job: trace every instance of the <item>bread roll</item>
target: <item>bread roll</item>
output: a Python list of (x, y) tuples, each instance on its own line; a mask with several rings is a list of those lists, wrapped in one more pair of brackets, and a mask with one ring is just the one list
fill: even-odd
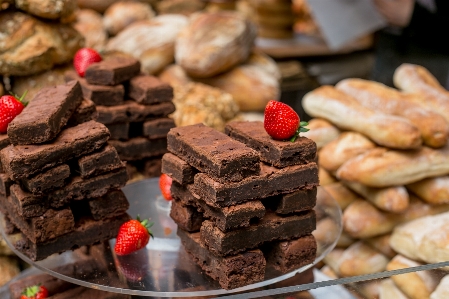
[(312, 233), (319, 244), (330, 244), (335, 241), (335, 235), (336, 237), (339, 233), (340, 234), (339, 230), (335, 225), (335, 221), (329, 218), (324, 218), (317, 221), (317, 229)]
[(408, 299), (408, 298), (394, 283), (392, 279), (386, 279), (380, 283), (379, 295), (379, 299)]
[(404, 118), (396, 116), (379, 113), (365, 107), (360, 104), (353, 98), (331, 86), (322, 86), (310, 92), (305, 95), (302, 102), (304, 110), (311, 116), (323, 118), (331, 122), (338, 127), (343, 129), (355, 131), (365, 135), (378, 144), (392, 148), (405, 149), (417, 148), (422, 144), (421, 134), (418, 128)]
[(406, 100), (406, 95), (394, 89), (377, 82), (359, 79), (345, 79), (337, 84), (336, 88), (346, 93), (351, 96), (364, 106), (375, 111), (387, 114), (401, 116), (407, 119), (419, 129), (422, 135), (423, 142), (427, 145), (436, 148), (444, 146), (447, 143), (449, 135), (449, 124), (442, 115), (430, 109), (427, 109), (418, 104)]
[(152, 19), (155, 15), (155, 13), (149, 4), (139, 2), (129, 1), (118, 1), (108, 7), (104, 13), (103, 21), (105, 29), (107, 30), (110, 35), (115, 35), (132, 23), (138, 21)]
[(404, 185), (416, 182), (425, 178), (440, 176), (449, 174), (449, 145), (439, 149), (433, 149), (426, 147), (411, 151), (402, 151), (392, 150), (385, 148), (375, 148), (368, 151), (345, 162), (336, 172), (336, 176), (342, 180), (358, 182), (373, 187), (384, 187)]
[(396, 253), (391, 247), (390, 244), (391, 234), (386, 234), (384, 235), (383, 235), (371, 238), (365, 239), (364, 240), (365, 243), (377, 250), (383, 254), (390, 259), (397, 255), (397, 251)]
[(435, 204), (449, 203), (449, 176), (444, 176), (440, 177), (436, 177), (424, 179), (417, 182), (406, 185), (406, 188), (428, 203)]
[(192, 78), (188, 76), (182, 67), (176, 64), (171, 64), (167, 66), (157, 75), (163, 81), (169, 84), (174, 87), (180, 85), (184, 85), (188, 83), (194, 82)]
[(196, 12), (203, 10), (206, 6), (206, 2), (199, 0), (165, 0), (163, 1), (159, 1), (156, 6), (156, 11), (157, 9), (158, 14), (180, 14), (188, 16)]
[(75, 1), (71, 0), (15, 0), (16, 7), (30, 14), (46, 19), (59, 19), (64, 18), (74, 13), (74, 12), (77, 7)]
[(449, 298), (449, 275), (447, 275), (443, 277), (438, 285), (435, 290), (431, 293), (430, 298), (433, 299), (445, 299)]
[(314, 140), (317, 145), (317, 149), (320, 149), (330, 142), (338, 137), (340, 133), (340, 130), (332, 124), (326, 120), (318, 118), (312, 118), (308, 123), (310, 124), (306, 127), (310, 130), (307, 132), (301, 133), (301, 135), (308, 138)]
[(342, 277), (348, 277), (352, 276), (363, 275), (380, 272), (384, 271), (389, 260), (381, 253), (362, 242), (358, 241), (350, 246), (345, 250), (340, 258), (339, 263), (339, 272)]
[(359, 196), (353, 192), (340, 182), (336, 182), (331, 184), (325, 185), (321, 187), (323, 191), (324, 191), (332, 197), (338, 204), (343, 211), (348, 205), (349, 205), (353, 202), (360, 198), (359, 197)]
[(340, 270), (339, 262), (345, 250), (346, 249), (339, 248), (335, 248), (327, 254), (323, 259), (324, 263), (332, 269), (336, 275), (340, 277), (341, 276), (339, 272)]
[(342, 231), (340, 235), (338, 240), (337, 241), (336, 247), (345, 248), (349, 247), (351, 245), (356, 242), (356, 239), (353, 238), (346, 233), (347, 232)]
[(320, 185), (323, 186), (331, 184), (336, 182), (336, 179), (327, 171), (324, 168), (320, 167), (319, 168), (318, 175), (319, 177)]
[[(428, 231), (428, 233), (424, 235), (417, 249), (420, 259), (428, 263), (432, 263), (445, 262), (449, 260), (449, 252), (448, 248), (449, 240), (449, 220), (445, 219), (438, 227), (435, 231)], [(434, 221), (428, 226), (433, 227), (437, 227)]]
[(82, 34), (85, 39), (85, 47), (93, 48), (98, 51), (103, 51), (107, 41), (108, 37), (107, 33), (103, 25), (103, 16), (94, 10), (90, 9), (80, 9), (76, 11), (76, 20), (73, 26), (76, 30)]
[(376, 145), (365, 136), (356, 132), (348, 131), (342, 133), (335, 139), (327, 144), (320, 150), (319, 155), (319, 160), (320, 166), (324, 168), (328, 171), (332, 173), (336, 171), (341, 165), (351, 158), (352, 158), (367, 151), (368, 150), (376, 147)]
[(193, 16), (189, 25), (180, 32), (176, 40), (176, 46), (175, 57), (176, 63), (182, 66), (190, 76), (203, 78), (210, 77), (222, 73), (247, 60), (253, 46), (256, 35), (256, 30), (255, 25), (244, 18), (236, 12), (224, 11), (215, 13), (198, 13)]

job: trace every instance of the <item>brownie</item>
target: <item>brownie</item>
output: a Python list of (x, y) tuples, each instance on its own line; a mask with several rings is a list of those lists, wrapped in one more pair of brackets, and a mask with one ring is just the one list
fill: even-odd
[(94, 220), (98, 220), (103, 219), (115, 217), (121, 215), (125, 213), (129, 207), (128, 201), (123, 191), (119, 190), (112, 190), (107, 193), (103, 196), (99, 198), (92, 199), (88, 201), (89, 210)]
[[(20, 231), (11, 221), (7, 215), (7, 211), (3, 211), (3, 208), (0, 203), (0, 212), (2, 212), (4, 215), (4, 230), (6, 234), (10, 235), (20, 233)], [(6, 198), (4, 199), (0, 196), (0, 202), (3, 200), (7, 201), (6, 200)]]
[(123, 163), (120, 159), (117, 152), (113, 146), (107, 144), (99, 150), (90, 154), (80, 157), (77, 161), (77, 169), (82, 179), (83, 178), (87, 178), (92, 176), (102, 174), (114, 170), (118, 168), (123, 167)]
[(223, 289), (231, 289), (247, 285), (261, 281), (264, 279), (266, 263), (262, 252), (258, 249), (246, 251), (235, 255), (224, 257), (213, 255), (204, 245), (201, 241), (200, 233), (188, 233), (178, 228), (177, 233), (185, 249), (193, 259), (203, 270), (206, 274), (218, 282)]
[(0, 150), (6, 147), (6, 146), (10, 145), (10, 142), (7, 134), (0, 133)]
[(120, 105), (108, 107), (104, 106), (97, 106), (98, 117), (98, 121), (104, 124), (108, 124), (130, 122), (142, 122), (146, 120), (155, 118), (166, 117), (175, 111), (175, 105), (171, 102), (165, 102), (157, 104), (151, 105), (142, 105), (137, 103), (129, 100)]
[(96, 107), (95, 103), (88, 99), (84, 98), (80, 105), (77, 108), (68, 121), (68, 126), (75, 126), (82, 123), (92, 120), (94, 120), (97, 118), (97, 114)]
[(10, 187), (14, 182), (10, 179), (8, 175), (4, 173), (0, 173), (0, 194), (5, 196), (9, 196), (10, 194)]
[(161, 138), (166, 137), (170, 129), (175, 127), (175, 123), (173, 119), (169, 118), (158, 118), (160, 119), (149, 120), (144, 122), (143, 125), (143, 136), (145, 136), (151, 139)]
[(279, 214), (286, 214), (304, 211), (309, 210), (314, 208), (316, 204), (317, 189), (318, 188), (314, 187), (310, 189), (300, 190), (290, 193), (266, 198), (262, 200), (263, 205)]
[(202, 173), (195, 174), (194, 183), (195, 192), (210, 205), (220, 207), (230, 206), (250, 200), (260, 199), (279, 194), (284, 194), (294, 192), (300, 189), (311, 189), (315, 187), (319, 184), (318, 173), (318, 168), (315, 163), (311, 163), (304, 165), (298, 165), (290, 166), (280, 169), (261, 163), (261, 172), (259, 176), (253, 176), (245, 179), (239, 182), (233, 182), (221, 183), (216, 181), (206, 174)]
[(141, 159), (153, 157), (162, 155), (167, 152), (167, 142), (166, 138), (155, 139), (151, 140), (147, 138), (143, 137), (137, 137), (125, 141), (115, 140), (110, 140), (109, 144), (115, 147), (118, 153), (120, 158), (125, 161), (141, 160)]
[(258, 175), (260, 171), (259, 157), (258, 153), (241, 143), (218, 131), (203, 124), (197, 124), (188, 126), (174, 128), (170, 130), (167, 136), (167, 147), (170, 152), (176, 155), (197, 169), (210, 175), (220, 182), (237, 182), (250, 176)]
[(190, 184), (194, 182), (194, 175), (199, 171), (180, 158), (170, 153), (165, 153), (162, 158), (162, 172), (168, 175), (175, 181), (181, 184)]
[(130, 219), (129, 215), (125, 214), (118, 217), (105, 219), (96, 221), (91, 218), (82, 218), (75, 223), (75, 230), (69, 233), (63, 235), (54, 240), (43, 243), (36, 244), (25, 238), (20, 239), (14, 244), (17, 249), (34, 261), (41, 260), (55, 253), (60, 253), (68, 250), (72, 250), (82, 246), (95, 244), (107, 240), (111, 239), (116, 237), (119, 229), (122, 224)]
[(70, 159), (85, 155), (101, 147), (109, 138), (109, 132), (104, 125), (95, 121), (89, 121), (74, 127), (68, 128), (62, 131), (56, 139), (50, 143), (39, 145), (29, 145), (9, 146), (0, 151), (0, 157), (5, 171), (13, 180), (21, 179), (42, 171), (64, 162)]
[(144, 160), (140, 162), (143, 163), (143, 167), (142, 172), (143, 175), (148, 178), (155, 177), (159, 177), (161, 174), (161, 164), (162, 164), (160, 156), (156, 156), (158, 157), (145, 159)]
[(303, 137), (298, 137), (294, 142), (290, 142), (275, 140), (270, 136), (268, 134), (264, 128), (263, 123), (259, 121), (235, 121), (227, 124), (225, 128), (226, 134), (235, 139), (243, 143), (257, 151), (260, 155), (260, 159), (265, 162), (277, 167), (282, 167), (300, 164), (306, 164), (315, 161), (317, 149), (316, 143), (310, 139)]
[(140, 75), (131, 79), (129, 83), (129, 89), (128, 93), (129, 97), (139, 103), (149, 105), (147, 104), (151, 104), (163, 102), (172, 101), (173, 97), (173, 88), (168, 84), (162, 81), (158, 78), (154, 76), (146, 75)]
[(24, 218), (37, 217), (41, 215), (47, 210), (48, 206), (48, 202), (46, 197), (36, 196), (24, 190), (17, 184), (13, 184), (10, 188), (10, 196), (16, 212), (17, 213)]
[(136, 76), (140, 73), (140, 62), (136, 59), (131, 57), (119, 56), (112, 56), (97, 63), (92, 64), (86, 69), (85, 73), (85, 77), (86, 81), (90, 84), (97, 85), (117, 85), (126, 81), (127, 81)]
[(188, 205), (184, 205), (181, 201), (177, 200), (173, 200), (171, 205), (170, 216), (178, 226), (182, 229), (186, 231), (191, 232), (199, 231), (202, 223), (204, 219), (202, 213), (198, 212), (197, 208), (193, 206)]
[(114, 86), (98, 85), (89, 84), (86, 79), (79, 76), (77, 74), (75, 71), (67, 71), (64, 75), (66, 81), (75, 80), (79, 80), (82, 90), (83, 96), (93, 102), (97, 105), (108, 106), (112, 106), (122, 104), (124, 100), (125, 90), (124, 85), (120, 84)]
[(73, 200), (80, 200), (88, 198), (95, 198), (103, 196), (111, 189), (118, 189), (126, 185), (128, 178), (126, 167), (124, 165), (113, 171), (96, 176), (84, 179), (79, 176), (72, 177), (70, 181), (66, 186), (51, 193), (48, 196), (50, 206), (57, 208), (63, 206)]
[(267, 261), (267, 265), (269, 265), (281, 273), (287, 273), (298, 269), (303, 266), (313, 263), (315, 261), (317, 249), (317, 243), (313, 235), (310, 234), (296, 239), (285, 241), (267, 243), (261, 248)]
[(129, 139), (130, 124), (128, 123), (115, 123), (113, 124), (106, 124), (106, 126), (110, 132), (111, 136), (110, 138), (114, 140), (125, 140)]
[(8, 126), (8, 137), (13, 145), (24, 144), (22, 145), (42, 143), (52, 140), (61, 130), (67, 123), (68, 120), (76, 109), (81, 103), (83, 99), (80, 84), (76, 81), (72, 81), (63, 85), (48, 87), (41, 89), (36, 95), (28, 104), (19, 115), (14, 118)]
[(202, 239), (210, 250), (215, 254), (222, 256), (234, 254), (250, 249), (255, 248), (266, 242), (288, 240), (311, 234), (316, 229), (316, 217), (314, 211), (312, 210), (302, 214), (285, 217), (280, 216), (274, 213), (267, 212), (263, 218), (257, 223), (245, 228), (224, 232), (214, 225), (213, 222), (208, 220), (204, 221), (200, 230)]
[(66, 179), (71, 175), (70, 168), (67, 164), (61, 164), (34, 175), (26, 179), (21, 179), (20, 182), (23, 187), (34, 195), (42, 196), (49, 191), (62, 187), (65, 183)]

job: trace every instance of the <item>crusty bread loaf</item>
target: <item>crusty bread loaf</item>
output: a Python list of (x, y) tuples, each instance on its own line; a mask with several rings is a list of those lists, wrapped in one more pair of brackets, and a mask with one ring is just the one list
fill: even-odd
[(370, 149), (377, 147), (373, 142), (363, 135), (359, 133), (351, 131), (347, 131), (342, 133), (335, 139), (327, 144), (320, 150), (319, 155), (319, 160), (320, 166), (324, 168), (328, 171), (332, 173), (338, 170), (338, 168), (348, 160), (356, 156), (365, 152)]
[(176, 64), (171, 64), (167, 66), (157, 75), (163, 81), (169, 84), (174, 87), (180, 85), (185, 85), (185, 84), (193, 82), (192, 78), (188, 76), (182, 67)]
[(76, 1), (70, 0), (15, 0), (16, 7), (27, 12), (28, 13), (42, 18), (49, 19), (59, 19), (64, 18), (74, 13), (75, 9), (77, 8)]
[(350, 236), (344, 231), (342, 231), (337, 241), (336, 247), (342, 248), (346, 248), (356, 242), (356, 239), (355, 239)]
[(335, 241), (335, 237), (340, 233), (339, 228), (335, 225), (335, 221), (334, 220), (327, 217), (317, 221), (317, 228), (314, 232), (314, 236), (318, 243), (321, 244), (331, 244)]
[(364, 107), (353, 98), (331, 86), (322, 86), (306, 94), (302, 100), (303, 108), (309, 115), (326, 119), (338, 127), (362, 133), (378, 144), (392, 148), (405, 149), (418, 148), (422, 142), (420, 130), (404, 118), (380, 113)]
[(335, 248), (327, 254), (324, 258), (323, 260), (325, 263), (325, 264), (329, 266), (337, 276), (340, 276), (339, 270), (340, 270), (339, 264), (339, 260), (340, 260), (343, 254), (345, 249), (339, 248)]
[(397, 255), (397, 251), (396, 253), (391, 247), (390, 245), (391, 233), (379, 236), (378, 236), (371, 238), (364, 239), (364, 242), (377, 250), (383, 254), (390, 259)]
[(432, 293), (430, 296), (430, 299), (445, 299), (449, 298), (449, 275), (447, 275), (443, 277), (436, 288)]
[(200, 11), (204, 9), (207, 3), (205, 1), (197, 0), (166, 0), (162, 1), (158, 1), (156, 8), (158, 14), (180, 14), (188, 16), (196, 12)]
[(449, 136), (449, 124), (442, 115), (430, 109), (427, 109), (418, 104), (411, 101), (407, 101), (407, 95), (385, 85), (377, 82), (360, 79), (346, 79), (337, 83), (336, 88), (350, 95), (365, 107), (383, 113), (401, 116), (407, 119), (421, 131), (423, 142), (427, 145), (433, 147), (442, 147), (447, 143)]
[(417, 182), (406, 185), (406, 188), (428, 203), (435, 204), (449, 203), (449, 176), (443, 176), (439, 177), (436, 177), (424, 179)]
[(386, 279), (380, 283), (379, 295), (379, 299), (393, 299), (391, 298), (400, 299), (408, 299), (408, 298), (395, 284), (392, 279)]
[(145, 3), (130, 1), (118, 1), (109, 6), (104, 13), (103, 20), (105, 29), (107, 30), (110, 35), (115, 35), (132, 23), (138, 21), (151, 19), (155, 16), (155, 12), (149, 4)]
[(336, 182), (336, 180), (328, 171), (321, 167), (319, 167), (318, 175), (319, 177), (320, 185), (323, 186), (331, 184)]
[(403, 185), (413, 183), (425, 178), (445, 175), (449, 173), (449, 144), (443, 148), (435, 149), (424, 147), (417, 150), (409, 151), (402, 151), (392, 150), (385, 148), (374, 148), (345, 162), (336, 172), (336, 176), (343, 180), (358, 182), (373, 187), (383, 187)]
[(322, 186), (322, 189), (334, 199), (335, 199), (338, 204), (343, 211), (349, 204), (350, 204), (354, 201), (360, 198), (358, 195), (353, 192), (340, 182), (336, 182), (334, 183)]
[(314, 140), (317, 145), (317, 149), (320, 149), (327, 144), (338, 137), (340, 133), (340, 130), (332, 124), (326, 120), (318, 118), (312, 118), (308, 123), (310, 124), (306, 127), (310, 130), (307, 132), (301, 133), (301, 135), (308, 138)]
[(84, 36), (85, 42), (84, 46), (87, 47), (92, 48), (98, 51), (102, 51), (106, 44), (108, 37), (107, 33), (103, 25), (103, 16), (94, 10), (90, 9), (80, 9), (76, 11), (76, 20), (73, 24), (74, 28)]

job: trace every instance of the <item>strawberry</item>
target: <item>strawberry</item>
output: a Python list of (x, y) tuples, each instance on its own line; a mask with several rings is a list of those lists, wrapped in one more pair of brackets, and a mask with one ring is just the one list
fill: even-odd
[(75, 53), (73, 61), (74, 67), (79, 76), (84, 77), (86, 69), (92, 64), (98, 62), (102, 61), (102, 58), (98, 52), (93, 49), (89, 48), (81, 48)]
[(154, 224), (153, 223), (149, 223), (147, 219), (140, 221), (139, 217), (128, 221), (121, 225), (116, 240), (115, 248), (114, 249), (117, 255), (126, 255), (136, 251), (146, 246), (147, 243), (149, 242), (150, 236), (153, 237), (150, 227)]
[(18, 115), (19, 115), (27, 104), (27, 103), (23, 101), (26, 94), (26, 91), (18, 100), (18, 97), (14, 95), (5, 95), (0, 98), (0, 133), (7, 133), (8, 124)]
[(288, 105), (284, 103), (272, 100), (270, 100), (267, 105), (265, 109), (264, 118), (264, 127), (266, 131), (273, 139), (278, 140), (285, 140), (289, 139), (293, 143), (298, 136), (300, 132), (306, 132), (310, 130), (304, 127), (309, 124), (306, 122), (300, 122), (300, 119), (297, 113)]
[(48, 298), (49, 295), (46, 287), (41, 285), (33, 285), (33, 286), (25, 288), (22, 293), (20, 299), (39, 299)]
[(166, 174), (162, 174), (160, 177), (159, 181), (159, 185), (161, 192), (163, 196), (167, 201), (171, 201), (173, 199), (171, 193), (172, 178)]

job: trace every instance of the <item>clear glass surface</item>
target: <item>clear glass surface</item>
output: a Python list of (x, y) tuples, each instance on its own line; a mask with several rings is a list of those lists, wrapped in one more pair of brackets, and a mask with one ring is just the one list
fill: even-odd
[[(219, 284), (203, 273), (200, 267), (195, 264), (184, 250), (176, 233), (177, 226), (169, 216), (170, 202), (164, 200), (159, 192), (158, 179), (149, 179), (127, 185), (123, 189), (130, 203), (129, 214), (134, 217), (138, 215), (143, 219), (149, 217), (154, 224), (152, 228), (154, 236), (145, 248), (127, 256), (121, 257), (115, 256), (111, 250), (103, 246), (98, 246), (102, 252), (95, 257), (108, 265), (107, 270), (89, 269), (99, 273), (87, 273), (82, 277), (74, 277), (59, 270), (61, 266), (81, 260), (86, 257), (83, 250), (77, 250), (51, 256), (44, 260), (36, 262), (32, 261), (12, 246), (15, 236), (7, 236), (4, 232), (4, 220), (0, 220), (0, 230), (8, 244), (15, 253), (26, 262), (35, 267), (54, 276), (72, 283), (101, 290), (143, 296), (173, 297), (210, 296), (244, 292), (271, 285), (291, 277), (312, 267), (324, 258), (327, 253), (334, 248), (342, 230), (341, 210), (335, 200), (322, 189), (318, 188), (317, 204), (315, 209), (318, 219), (317, 229), (314, 233), (318, 244), (317, 257), (313, 263), (281, 276), (267, 271), (264, 281), (231, 290), (225, 290), (220, 288)], [(110, 244), (113, 249), (115, 240), (111, 240)]]

